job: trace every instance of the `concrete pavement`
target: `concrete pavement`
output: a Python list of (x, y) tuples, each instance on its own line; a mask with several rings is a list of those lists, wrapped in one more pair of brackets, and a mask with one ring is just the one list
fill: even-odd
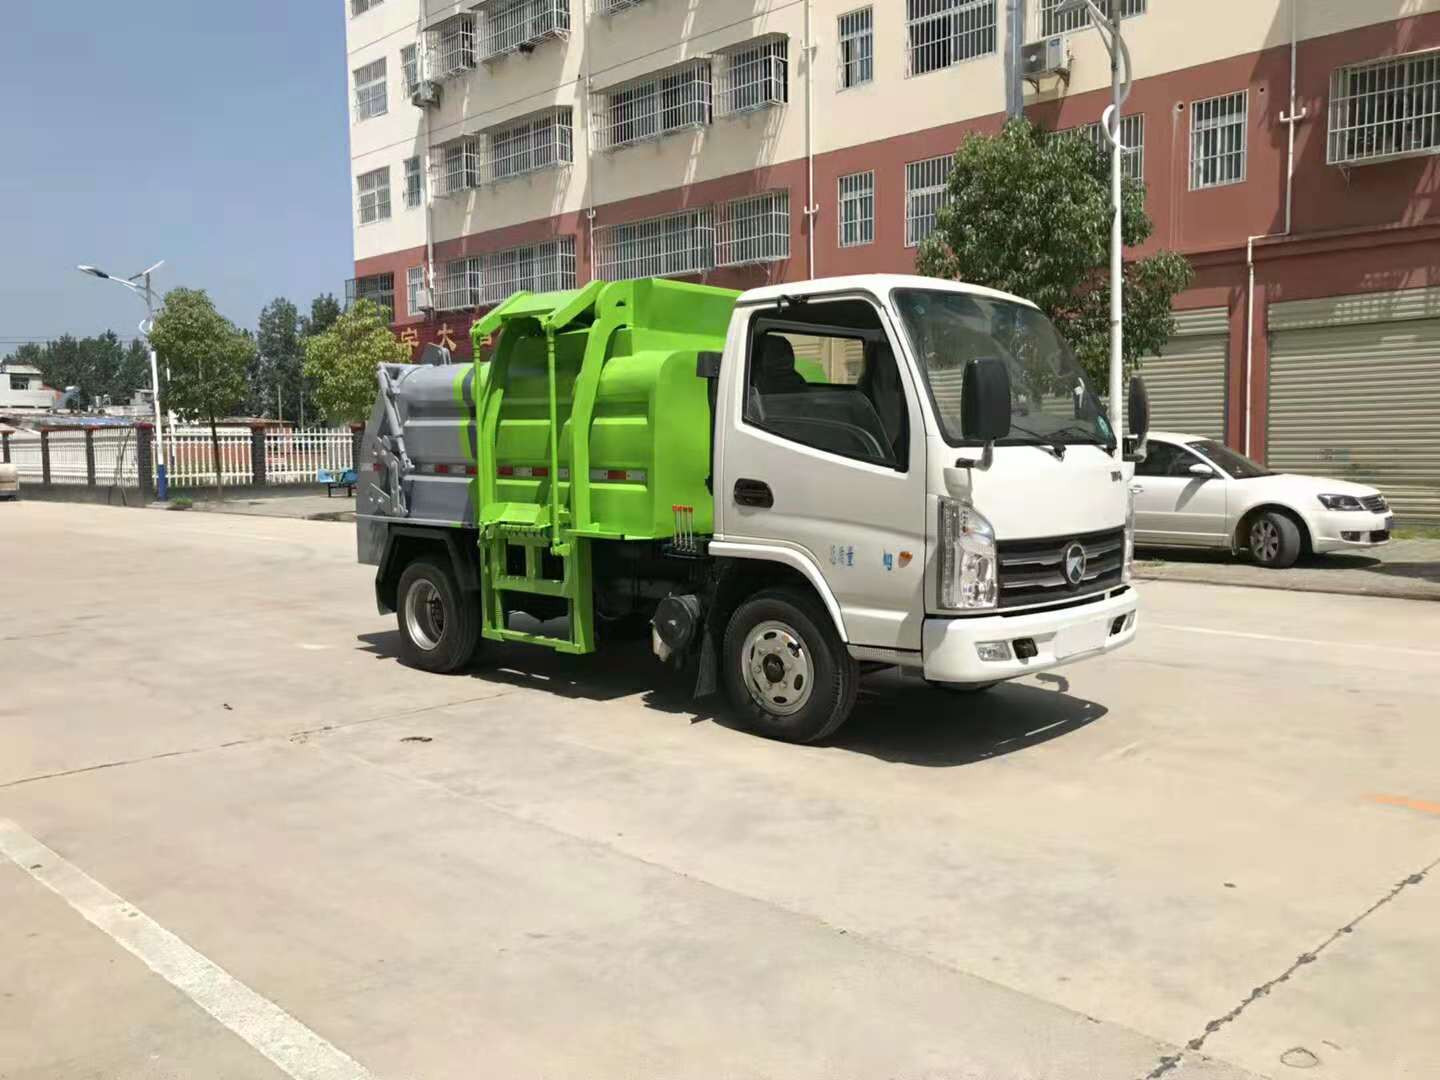
[[(1422, 1004), (1440, 992), (1440, 794), (1435, 777), (1440, 607), (1395, 600), (1150, 583), (1137, 644), (1114, 655), (963, 700), (887, 674), (868, 679), (857, 716), (830, 746), (798, 748), (751, 739), (712, 719), (636, 650), (582, 660), (505, 648), (469, 677), (430, 677), (396, 663), (393, 622), (377, 616), (346, 525), (23, 503), (0, 508), (0, 550), (11, 568), (0, 643), (0, 814), (377, 1077), (1065, 1077), (1288, 1075), (1295, 1061), (1328, 1078), (1430, 1076), (1440, 1044), (1440, 1020)], [(28, 869), (0, 857), (0, 995), (19, 989), (23, 1005), (0, 1007), (0, 1077), (288, 1075), (96, 926)]]

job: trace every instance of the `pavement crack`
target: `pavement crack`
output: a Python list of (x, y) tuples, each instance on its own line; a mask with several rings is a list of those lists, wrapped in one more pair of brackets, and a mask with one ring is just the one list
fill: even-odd
[(1317, 961), (1323, 952), (1344, 936), (1353, 932), (1361, 923), (1392, 902), (1405, 890), (1422, 883), (1428, 875), (1440, 865), (1439, 857), (1399, 881), (1367, 908), (1331, 933), (1315, 947), (1301, 954), (1280, 974), (1254, 988), (1237, 1004), (1227, 1012), (1207, 1022), (1201, 1034), (1187, 1042), (1178, 1053), (1160, 1057), (1155, 1066), (1142, 1080), (1158, 1080), (1178, 1067), (1187, 1053), (1199, 1053), (1211, 1035), (1238, 1019), (1253, 1003), (1269, 995), (1274, 988), (1286, 982), (1302, 968)]

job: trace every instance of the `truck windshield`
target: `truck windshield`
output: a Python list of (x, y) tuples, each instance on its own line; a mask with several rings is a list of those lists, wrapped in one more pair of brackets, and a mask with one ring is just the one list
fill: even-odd
[(985, 357), (1000, 358), (1008, 367), (1012, 388), (1012, 434), (1001, 443), (1042, 445), (1093, 444), (1114, 447), (1110, 426), (1074, 355), (1048, 319), (1035, 308), (1010, 301), (950, 291), (903, 288), (893, 293), (912, 349), (927, 382), (946, 441), (952, 445), (974, 444), (976, 440), (963, 430), (961, 400), (963, 374), (968, 361)]

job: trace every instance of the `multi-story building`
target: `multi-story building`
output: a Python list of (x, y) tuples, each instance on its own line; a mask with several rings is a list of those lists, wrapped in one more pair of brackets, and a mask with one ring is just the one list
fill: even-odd
[[(943, 199), (948, 157), (967, 131), (996, 131), (1005, 118), (1008, 41), (1049, 41), (1023, 90), (1027, 115), (1056, 130), (1096, 125), (1109, 98), (1109, 59), (1087, 16), (1055, 0), (1020, 0), (1022, 35), (1009, 35), (1008, 0), (347, 0), (356, 262), (351, 294), (380, 298), (409, 342), (451, 341), (465, 357), (472, 316), (517, 289), (553, 289), (600, 278), (675, 275), (734, 287), (863, 271), (908, 271)], [(1440, 0), (1119, 0), (1136, 79), (1125, 111), (1126, 169), (1144, 180), (1155, 233), (1144, 249), (1172, 248), (1193, 260), (1196, 282), (1178, 301), (1179, 333), (1164, 356), (1146, 363), (1160, 425), (1223, 437), (1276, 467), (1365, 477), (1383, 484), (1404, 516), (1440, 519), (1440, 95)]]

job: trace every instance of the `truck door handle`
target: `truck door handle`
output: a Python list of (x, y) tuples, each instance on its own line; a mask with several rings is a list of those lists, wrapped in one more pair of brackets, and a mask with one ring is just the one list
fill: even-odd
[(763, 508), (771, 508), (774, 504), (773, 492), (766, 482), (743, 478), (736, 480), (733, 491), (734, 501), (739, 505)]

